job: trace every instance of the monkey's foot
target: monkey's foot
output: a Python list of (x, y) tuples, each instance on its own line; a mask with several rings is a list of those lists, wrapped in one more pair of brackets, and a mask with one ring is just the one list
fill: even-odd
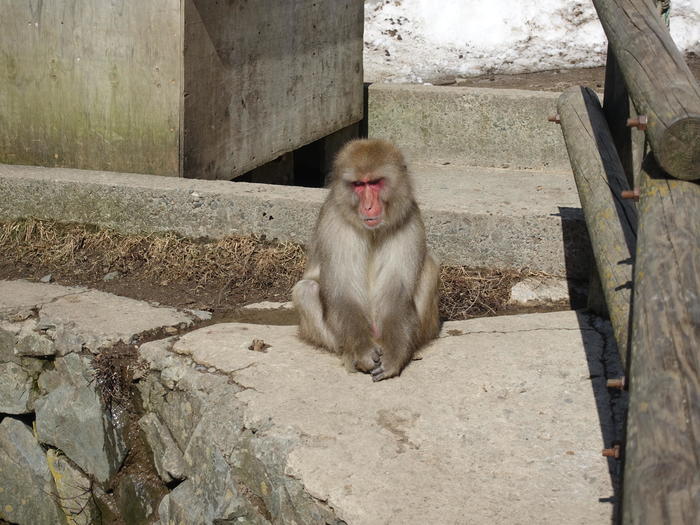
[(372, 380), (375, 382), (390, 378), (398, 375), (400, 371), (399, 367), (393, 366), (389, 366), (385, 365), (380, 355), (380, 360), (375, 363), (375, 367), (371, 370)]
[(353, 363), (354, 368), (365, 373), (369, 373), (378, 366), (380, 365), (382, 352), (379, 347), (375, 347), (368, 350), (360, 357), (354, 360)]

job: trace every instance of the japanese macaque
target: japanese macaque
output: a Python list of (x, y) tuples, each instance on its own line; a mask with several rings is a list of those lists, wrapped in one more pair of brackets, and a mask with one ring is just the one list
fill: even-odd
[(309, 250), (307, 267), (302, 279), (293, 288), (292, 297), (300, 317), (299, 335), (302, 339), (341, 355), (347, 368), (368, 373), (377, 381), (399, 375), (417, 348), (437, 336), (440, 326), (438, 307), (439, 264), (427, 250), (424, 225), (414, 197), (404, 158), (397, 148), (384, 140), (353, 140), (341, 150), (335, 160), (329, 194), (321, 210)]

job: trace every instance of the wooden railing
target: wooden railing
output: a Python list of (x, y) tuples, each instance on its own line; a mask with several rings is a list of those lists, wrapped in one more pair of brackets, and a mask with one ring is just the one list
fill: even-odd
[[(623, 384), (629, 389), (629, 408), (621, 455), (624, 466), (620, 520), (626, 524), (694, 524), (700, 521), (700, 180), (700, 87), (673, 41), (652, 0), (593, 0), (609, 44), (603, 108), (594, 92), (581, 86), (564, 91), (558, 102), (559, 117), (594, 251), (596, 265), (620, 354), (627, 371)], [(645, 131), (646, 145), (634, 138), (644, 136), (629, 125)]]

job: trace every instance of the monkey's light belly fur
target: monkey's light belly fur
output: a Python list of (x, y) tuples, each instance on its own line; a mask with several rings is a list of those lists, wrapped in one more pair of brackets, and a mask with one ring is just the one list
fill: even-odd
[[(439, 338), (421, 352), (422, 359), (413, 361), (399, 378), (373, 384), (369, 375), (347, 373), (336, 356), (299, 342), (294, 327), (219, 324), (186, 334), (176, 342), (173, 351), (191, 356), (196, 363), (228, 374), (245, 389), (235, 396), (245, 402), (242, 417), (247, 427), (263, 429), (265, 439), (285, 444), (286, 457), (274, 459), (284, 465), (286, 474), (299, 480), (306, 491), (332, 508), (338, 517), (350, 525), (436, 523), (444, 524), (489, 523), (606, 523), (610, 521), (612, 488), (606, 460), (599, 455), (612, 418), (604, 401), (597, 412), (594, 395), (607, 396), (601, 354), (612, 351), (587, 318), (572, 311), (481, 319), (446, 323)], [(270, 346), (265, 354), (247, 350), (252, 338), (263, 338)]]

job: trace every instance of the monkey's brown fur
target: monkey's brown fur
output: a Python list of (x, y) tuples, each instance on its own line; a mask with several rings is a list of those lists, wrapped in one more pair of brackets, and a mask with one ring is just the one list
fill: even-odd
[(309, 250), (309, 261), (303, 277), (293, 288), (293, 300), (300, 315), (300, 338), (340, 354), (349, 369), (371, 373), (375, 381), (398, 375), (407, 364), (418, 347), (437, 336), (439, 331), (438, 296), (439, 266), (426, 247), (425, 231), (402, 153), (390, 143), (382, 140), (355, 140), (345, 145), (335, 160), (329, 194), (321, 210)]

